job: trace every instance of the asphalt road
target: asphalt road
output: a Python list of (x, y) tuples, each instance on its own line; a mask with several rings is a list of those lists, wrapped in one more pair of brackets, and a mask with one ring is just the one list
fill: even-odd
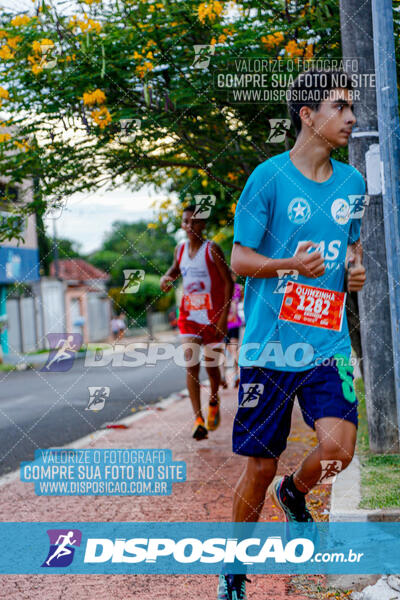
[[(186, 387), (185, 370), (170, 360), (159, 361), (155, 366), (120, 367), (112, 365), (101, 367), (85, 367), (85, 360), (76, 360), (71, 370), (64, 372), (46, 372), (35, 370), (4, 372), (0, 373), (0, 476), (19, 467), (21, 461), (34, 459), (34, 449), (42, 448), (59, 447), (72, 442), (101, 428), (103, 424), (117, 421), (132, 414), (132, 409), (139, 409)], [(85, 410), (89, 402), (89, 386), (104, 386), (110, 388), (109, 398), (105, 400), (104, 407), (97, 412)], [(203, 368), (201, 376), (205, 375)]]

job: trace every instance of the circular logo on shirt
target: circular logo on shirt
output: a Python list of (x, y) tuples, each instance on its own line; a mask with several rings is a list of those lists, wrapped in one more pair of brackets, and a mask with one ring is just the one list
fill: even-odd
[(308, 221), (311, 215), (311, 211), (310, 206), (307, 200), (303, 198), (294, 198), (290, 203), (288, 207), (288, 216), (289, 220), (296, 224), (302, 224)]
[(346, 224), (349, 220), (350, 216), (350, 206), (346, 199), (338, 198), (333, 201), (331, 208), (331, 214), (333, 218), (338, 224), (342, 225)]

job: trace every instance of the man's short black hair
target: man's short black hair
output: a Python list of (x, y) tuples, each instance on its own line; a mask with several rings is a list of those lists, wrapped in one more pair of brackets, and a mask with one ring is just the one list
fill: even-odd
[(195, 212), (197, 209), (198, 208), (196, 204), (192, 204), (183, 208), (183, 212), (189, 211), (191, 212)]
[(344, 88), (352, 91), (353, 87), (351, 77), (347, 72), (338, 70), (325, 70), (311, 69), (299, 74), (288, 90), (288, 100), (287, 102), (290, 118), (296, 130), (296, 136), (300, 133), (301, 127), (300, 109), (305, 105), (313, 110), (318, 111), (321, 104), (329, 95), (331, 89)]

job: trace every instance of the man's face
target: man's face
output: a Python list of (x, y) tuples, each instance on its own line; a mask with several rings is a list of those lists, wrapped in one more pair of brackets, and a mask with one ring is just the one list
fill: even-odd
[(328, 97), (322, 101), (318, 111), (311, 111), (310, 116), (312, 120), (312, 129), (314, 133), (328, 144), (332, 148), (336, 148), (346, 146), (353, 127), (356, 122), (353, 110), (353, 104), (351, 96), (351, 91), (343, 88), (337, 88), (329, 91)]
[(181, 227), (186, 233), (189, 238), (202, 238), (202, 232), (205, 226), (205, 219), (199, 219), (193, 218), (193, 211), (184, 211), (182, 217)]

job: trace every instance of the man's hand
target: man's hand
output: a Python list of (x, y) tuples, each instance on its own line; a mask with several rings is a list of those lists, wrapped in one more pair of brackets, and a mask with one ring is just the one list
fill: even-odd
[(366, 272), (364, 267), (362, 264), (363, 251), (361, 241), (359, 240), (353, 244), (348, 246), (346, 256), (345, 262), (347, 270), (347, 291), (352, 292), (357, 292), (361, 290), (366, 280)]
[(292, 259), (293, 263), (293, 269), (297, 270), (302, 275), (311, 278), (316, 278), (322, 276), (325, 272), (324, 258), (321, 253), (316, 251), (309, 253), (307, 250), (312, 247), (318, 247), (318, 244), (311, 241), (307, 241), (299, 244), (295, 254)]
[(361, 290), (366, 280), (366, 274), (365, 267), (362, 265), (360, 257), (357, 254), (354, 261), (349, 261), (348, 265), (347, 286), (347, 290), (350, 292), (357, 292)]
[(163, 292), (167, 292), (168, 291), (173, 287), (172, 284), (174, 280), (174, 278), (168, 275), (165, 275), (161, 277), (160, 282), (160, 287)]

